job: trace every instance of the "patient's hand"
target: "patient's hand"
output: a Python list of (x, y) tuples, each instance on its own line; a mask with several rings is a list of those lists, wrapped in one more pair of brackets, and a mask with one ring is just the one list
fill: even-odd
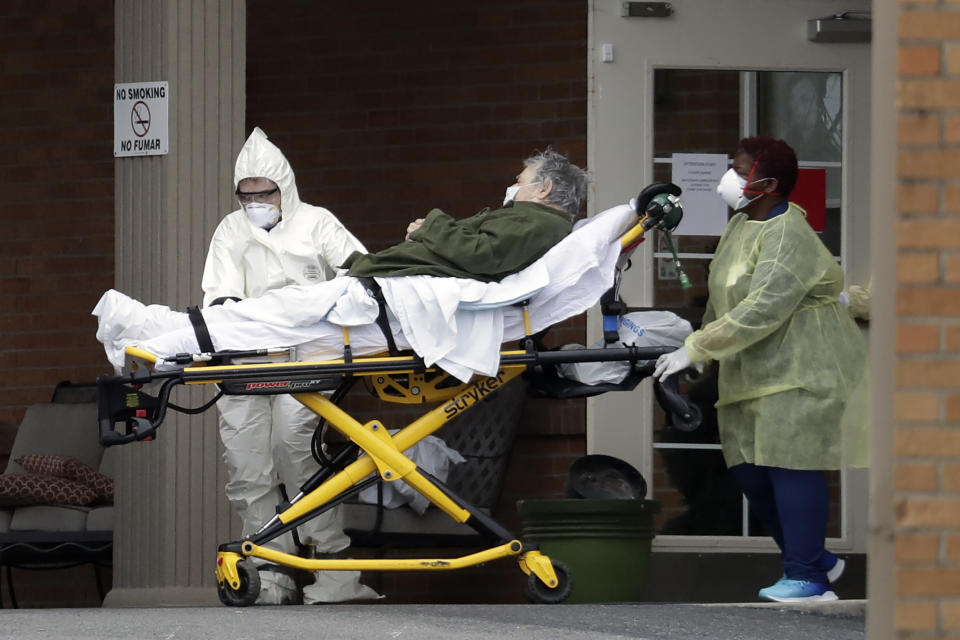
[(419, 218), (408, 224), (405, 240), (410, 240), (410, 235), (419, 228), (421, 227), (424, 222), (424, 218)]

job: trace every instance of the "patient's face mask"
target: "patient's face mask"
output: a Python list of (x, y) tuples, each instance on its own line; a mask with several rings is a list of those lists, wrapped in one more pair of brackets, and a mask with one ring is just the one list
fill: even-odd
[(279, 220), (281, 213), (280, 209), (273, 204), (269, 203), (251, 202), (252, 203), (241, 204), (250, 221), (254, 226), (268, 230), (275, 226)]
[(522, 188), (535, 185), (540, 184), (541, 180), (536, 182), (532, 182), (525, 185), (515, 184), (511, 186), (506, 189), (505, 195), (503, 203), (504, 206), (510, 202), (514, 201), (517, 195)]
[(733, 168), (730, 168), (722, 177), (716, 189), (718, 194), (727, 206), (736, 211), (742, 210), (752, 202), (763, 196), (765, 192), (753, 191), (758, 194), (752, 198), (748, 198), (744, 195), (746, 191), (752, 191), (745, 188), (750, 185), (767, 180), (769, 178), (763, 178), (749, 182), (738, 174)]

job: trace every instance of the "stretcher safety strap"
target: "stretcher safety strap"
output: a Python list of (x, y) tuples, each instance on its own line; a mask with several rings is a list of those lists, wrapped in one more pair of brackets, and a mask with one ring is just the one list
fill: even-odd
[(204, 353), (214, 353), (214, 347), (207, 327), (202, 314), (198, 306), (191, 306), (187, 308), (187, 313), (193, 327), (195, 335), (197, 339), (199, 350)]
[(387, 344), (390, 355), (397, 355), (398, 352), (389, 323), (387, 315), (387, 305), (380, 286), (373, 277), (360, 277), (358, 279), (368, 293), (378, 303), (378, 314), (376, 323), (383, 334)]

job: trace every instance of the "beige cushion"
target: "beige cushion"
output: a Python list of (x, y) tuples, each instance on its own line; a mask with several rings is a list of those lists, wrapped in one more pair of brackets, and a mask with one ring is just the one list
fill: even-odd
[(114, 506), (105, 506), (91, 509), (87, 515), (86, 528), (87, 531), (112, 531), (114, 518)]
[(72, 532), (85, 531), (88, 509), (79, 507), (34, 505), (17, 507), (13, 514), (10, 525), (10, 531), (57, 531)]
[(115, 446), (104, 449), (99, 469), (99, 472), (111, 478), (115, 477), (118, 456), (121, 448), (120, 446)]
[(32, 404), (27, 410), (18, 430), (10, 455), (6, 473), (21, 473), (25, 471), (13, 461), (19, 457), (31, 454), (56, 454), (69, 455), (94, 468), (98, 468), (103, 454), (103, 449), (98, 440), (98, 430), (97, 407), (96, 403), (72, 404), (48, 404)]

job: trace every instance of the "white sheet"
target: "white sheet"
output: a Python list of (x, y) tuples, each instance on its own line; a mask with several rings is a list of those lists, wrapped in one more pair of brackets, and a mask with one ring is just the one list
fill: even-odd
[[(637, 219), (629, 205), (620, 205), (579, 223), (573, 232), (529, 267), (496, 283), (428, 276), (377, 278), (392, 314), (391, 325), (398, 348), (412, 348), (430, 367), (435, 364), (465, 382), (474, 373), (493, 375), (498, 369), (500, 344), (524, 336), (521, 310), (508, 303), (528, 298), (532, 331), (536, 332), (592, 307), (612, 284), (619, 249), (618, 237)], [(202, 310), (215, 350), (240, 350), (297, 345), (299, 360), (334, 359), (343, 352), (342, 326), (350, 327), (351, 346), (357, 356), (383, 351), (386, 342), (375, 322), (378, 308), (357, 279), (343, 276), (314, 286), (291, 286), (273, 290), (261, 297)], [(133, 344), (162, 357), (200, 351), (187, 315), (156, 304), (147, 306), (112, 289), (104, 294), (92, 313), (98, 317), (98, 336), (112, 365), (122, 367), (125, 347)]]

